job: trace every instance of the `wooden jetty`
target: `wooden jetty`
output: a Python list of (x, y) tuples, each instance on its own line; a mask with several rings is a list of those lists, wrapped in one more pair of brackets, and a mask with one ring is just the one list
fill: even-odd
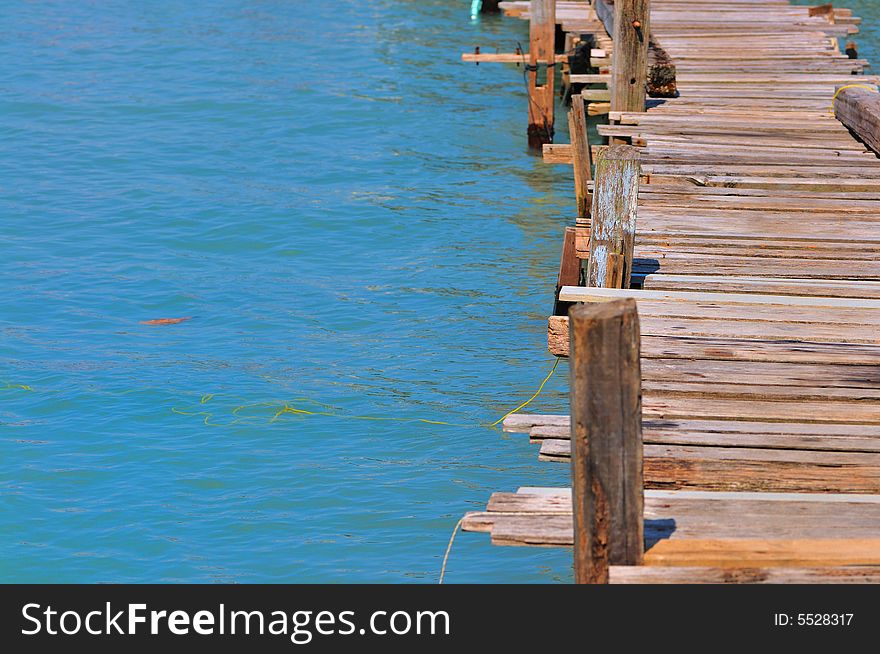
[[(536, 137), (534, 106), (545, 106), (547, 89), (530, 88), (530, 142), (542, 141), (545, 163), (571, 166), (574, 182), (573, 223), (565, 231), (554, 311), (548, 322), (548, 350), (571, 361), (571, 415), (512, 415), (503, 423), (506, 431), (526, 433), (540, 448), (539, 458), (571, 465), (572, 487), (494, 493), (485, 511), (466, 515), (463, 530), (490, 533), (495, 544), (574, 547), (575, 581), (589, 583), (805, 583), (880, 582), (880, 158), (880, 93), (850, 39), (860, 19), (833, 5), (794, 6), (783, 0), (594, 0), (590, 2), (499, 2), (507, 14), (532, 21), (529, 61), (550, 71), (544, 82), (552, 94), (555, 63), (563, 61), (561, 81), (570, 102), (571, 144), (552, 144), (552, 122)], [(591, 70), (576, 73), (571, 55), (551, 50), (548, 23), (564, 32), (566, 50), (589, 50)], [(608, 144), (589, 144), (587, 116), (608, 116), (597, 128)]]

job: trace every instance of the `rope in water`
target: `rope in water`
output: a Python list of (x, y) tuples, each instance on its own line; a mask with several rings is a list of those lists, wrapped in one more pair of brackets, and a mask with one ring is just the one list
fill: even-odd
[[(270, 408), (274, 411), (268, 422), (273, 423), (286, 414), (329, 417), (376, 421), (412, 422), (437, 425), (472, 427), (474, 424), (457, 424), (444, 421), (419, 418), (408, 418), (377, 416), (346, 415), (330, 411), (316, 411), (290, 406), (291, 402), (301, 402), (311, 404), (324, 409), (332, 409), (333, 407), (309, 398), (304, 397), (281, 402), (262, 402), (240, 405), (232, 410), (233, 420), (225, 423), (210, 422), (213, 412), (205, 411), (185, 411), (172, 406), (172, 412), (183, 416), (204, 416), (203, 423), (208, 426), (228, 426), (265, 420), (265, 416), (239, 416), (243, 411), (256, 408)], [(493, 429), (507, 418), (526, 407), (540, 395), (557, 368), (560, 360), (557, 356), (550, 370), (534, 393), (526, 400), (491, 423), (479, 425)], [(450, 538), (443, 559), (438, 583), (442, 584), (444, 580), (449, 558), (456, 536), (460, 529), (464, 519), (463, 517), (457, 521)], [(32, 387), (21, 384), (14, 384), (7, 382), (0, 390), (15, 389), (33, 391)], [(200, 396), (199, 405), (209, 404), (216, 396), (213, 392)]]
[(561, 358), (557, 357), (550, 371), (544, 379), (535, 393), (527, 400), (512, 410), (503, 415), (503, 416), (491, 424), (490, 427), (494, 427), (496, 426), (509, 416), (517, 412), (529, 404), (540, 395), (544, 387), (554, 373), (559, 363), (560, 359)]
[[(335, 411), (334, 407), (306, 397), (302, 397), (291, 400), (249, 403), (237, 406), (231, 412), (233, 419), (226, 422), (213, 422), (215, 412), (203, 410), (187, 410), (172, 406), (172, 412), (183, 416), (203, 416), (203, 421), (206, 426), (233, 426), (239, 424), (254, 424), (262, 422), (275, 423), (284, 415), (317, 416), (366, 421), (385, 421), (461, 427), (474, 427), (475, 423), (457, 423), (425, 418), (406, 418), (394, 416), (349, 415)], [(526, 400), (491, 423), (476, 423), (478, 426), (494, 429), (508, 417), (526, 407), (539, 396), (558, 367), (560, 359), (558, 357), (536, 391)], [(216, 394), (206, 394), (200, 397), (199, 405), (206, 405), (214, 399)], [(270, 414), (252, 415), (242, 415), (251, 410), (268, 409)], [(298, 403), (312, 405), (314, 409), (294, 405)]]
[[(518, 511), (491, 511), (492, 517), (503, 517), (526, 516), (532, 517), (537, 516), (560, 516), (570, 515), (570, 513), (562, 511), (542, 512)], [(461, 527), (465, 518), (463, 516), (456, 524), (451, 535), (442, 563), (438, 584), (443, 584), (447, 567), (449, 557), (455, 538)]]
[(448, 561), (455, 538), (463, 522), (464, 517), (459, 519), (454, 528), (447, 546), (443, 559), (440, 572), (438, 584), (443, 584), (445, 576)]

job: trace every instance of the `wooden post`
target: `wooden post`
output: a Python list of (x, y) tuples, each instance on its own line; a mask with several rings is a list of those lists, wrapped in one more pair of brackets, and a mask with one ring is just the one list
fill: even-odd
[(608, 583), (608, 565), (641, 565), (644, 553), (644, 524), (643, 459), (639, 346), (640, 336), (638, 313), (633, 298), (609, 302), (576, 305), (569, 311), (570, 329), (570, 381), (572, 493), (574, 528), (574, 566), (576, 583)]
[(588, 129), (583, 97), (575, 94), (571, 99), (572, 103), (568, 118), (572, 152), (575, 187), (577, 206), (577, 224), (587, 224), (590, 218), (592, 200), (588, 186), (592, 178), (592, 169), (591, 154), (587, 129)]
[(559, 301), (559, 294), (563, 286), (580, 286), (581, 268), (581, 260), (577, 257), (576, 246), (576, 237), (577, 231), (575, 227), (566, 227), (565, 229), (556, 289), (553, 315), (560, 316), (566, 316), (571, 303)]
[(594, 190), (592, 204), (589, 255), (586, 280), (586, 287), (600, 287), (629, 288), (631, 275), (636, 224), (639, 183), (640, 159), (639, 151), (634, 146), (614, 145), (600, 151), (597, 157)]
[[(556, 0), (530, 0), (530, 34), (528, 88), (529, 101), (528, 114), (528, 140), (530, 148), (540, 150), (544, 144), (552, 142), (554, 130), (554, 109), (555, 53), (555, 13)], [(546, 81), (539, 86), (538, 66), (545, 66)]]
[(645, 111), (646, 83), (650, 26), (650, 0), (614, 0), (614, 30), (613, 34), (614, 48), (611, 88), (611, 111), (636, 112)]

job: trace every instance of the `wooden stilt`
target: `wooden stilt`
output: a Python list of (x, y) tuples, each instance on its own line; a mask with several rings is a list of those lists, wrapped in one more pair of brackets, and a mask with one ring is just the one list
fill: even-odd
[(575, 94), (572, 98), (572, 104), (568, 117), (571, 142), (577, 209), (577, 225), (587, 225), (590, 218), (592, 198), (589, 189), (589, 183), (592, 179), (592, 165), (590, 148), (587, 129), (587, 123), (583, 97)]
[(554, 126), (555, 38), (556, 34), (555, 19), (555, 0), (531, 0), (530, 9), (530, 34), (528, 88), (529, 101), (528, 114), (528, 137), (529, 147), (533, 149), (541, 149), (543, 144), (552, 142)]
[(639, 354), (640, 329), (635, 300), (628, 299), (598, 304), (576, 306), (569, 311), (571, 360), (570, 365), (572, 499), (574, 534), (574, 566), (576, 583), (608, 583), (608, 565), (641, 565), (644, 554), (644, 510), (640, 359)]
[(601, 151), (597, 158), (594, 191), (592, 201), (589, 258), (585, 285), (595, 287), (607, 287), (611, 283), (617, 288), (630, 288), (639, 186), (640, 156), (638, 150), (630, 146), (615, 145)]
[(611, 111), (640, 112), (645, 110), (646, 82), (650, 28), (650, 0), (616, 0), (614, 4), (614, 51), (611, 87)]
[(575, 227), (566, 227), (560, 261), (560, 267), (557, 282), (553, 315), (566, 315), (572, 303), (559, 301), (559, 293), (563, 286), (576, 286), (580, 284), (581, 268), (581, 260), (577, 257), (576, 246), (576, 235), (577, 231)]

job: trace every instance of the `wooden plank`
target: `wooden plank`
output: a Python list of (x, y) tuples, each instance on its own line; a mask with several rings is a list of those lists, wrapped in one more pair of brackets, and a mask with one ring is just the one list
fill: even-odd
[(614, 584), (813, 584), (880, 584), (880, 566), (830, 567), (797, 568), (789, 567), (757, 567), (748, 564), (748, 567), (731, 568), (727, 567), (688, 567), (614, 566), (610, 568), (609, 583)]
[[(710, 490), (719, 491), (751, 491), (814, 493), (877, 493), (880, 488), (880, 467), (877, 453), (848, 453), (846, 459), (836, 460), (825, 451), (806, 452), (797, 450), (698, 446), (691, 447), (656, 445), (645, 445), (643, 462), (645, 488)], [(568, 463), (569, 456), (565, 440), (547, 439), (541, 442), (540, 460)]]
[(835, 116), (858, 136), (861, 141), (876, 152), (880, 153), (880, 94), (874, 91), (854, 86), (850, 83), (839, 87), (833, 104)]
[(829, 309), (842, 308), (880, 309), (880, 301), (866, 298), (824, 297), (752, 294), (740, 293), (728, 293), (722, 294), (682, 291), (649, 290), (573, 287), (563, 287), (560, 295), (567, 301), (576, 302), (599, 302), (625, 298), (631, 298), (638, 300), (676, 302), (698, 302), (702, 301), (729, 304), (782, 306), (789, 307), (821, 307)]
[[(670, 491), (645, 490), (645, 536), (649, 545), (658, 541), (679, 542), (683, 539), (738, 538), (754, 540), (777, 539), (822, 539), (833, 533), (840, 539), (876, 539), (876, 525), (880, 519), (880, 504), (876, 495), (846, 496), (835, 494)], [(490, 501), (491, 511), (469, 514), (463, 524), (464, 531), (491, 532), (494, 543), (508, 545), (573, 546), (572, 521), (568, 489), (523, 489), (521, 493), (495, 493)]]
[(874, 566), (880, 565), (880, 539), (867, 538), (861, 539), (826, 538), (821, 539), (773, 540), (730, 539), (661, 540), (645, 553), (645, 566), (694, 566), (751, 568), (758, 566), (800, 567), (845, 566), (857, 565)]
[[(475, 63), (510, 63), (524, 65), (530, 61), (530, 57), (528, 53), (488, 53), (462, 53), (461, 58), (462, 62)], [(553, 61), (557, 63), (566, 63), (569, 55), (563, 54), (554, 55)], [(539, 59), (539, 64), (547, 64), (546, 60)]]
[[(643, 422), (643, 438), (646, 445), (682, 445), (706, 447), (719, 447), (827, 452), (880, 452), (880, 439), (876, 433), (876, 425), (871, 426), (875, 432), (866, 432), (867, 425), (799, 423), (782, 422), (774, 423), (741, 420), (661, 419), (647, 417)], [(541, 444), (540, 454), (545, 460), (564, 461), (570, 456), (569, 427), (553, 426), (534, 426), (529, 431), (530, 442)]]
[[(642, 334), (642, 357), (669, 359), (737, 361), (792, 363), (804, 363), (852, 365), (864, 365), (880, 356), (880, 347), (868, 344), (793, 341), (789, 339), (775, 340), (749, 340), (733, 338), (659, 335)], [(567, 357), (569, 352), (567, 319), (561, 316), (548, 319), (548, 350), (555, 356)]]
[(811, 279), (735, 276), (656, 274), (645, 275), (642, 282), (643, 288), (650, 290), (671, 290), (680, 291), (753, 293), (779, 295), (842, 297), (880, 299), (880, 282), (845, 279), (816, 280)]

